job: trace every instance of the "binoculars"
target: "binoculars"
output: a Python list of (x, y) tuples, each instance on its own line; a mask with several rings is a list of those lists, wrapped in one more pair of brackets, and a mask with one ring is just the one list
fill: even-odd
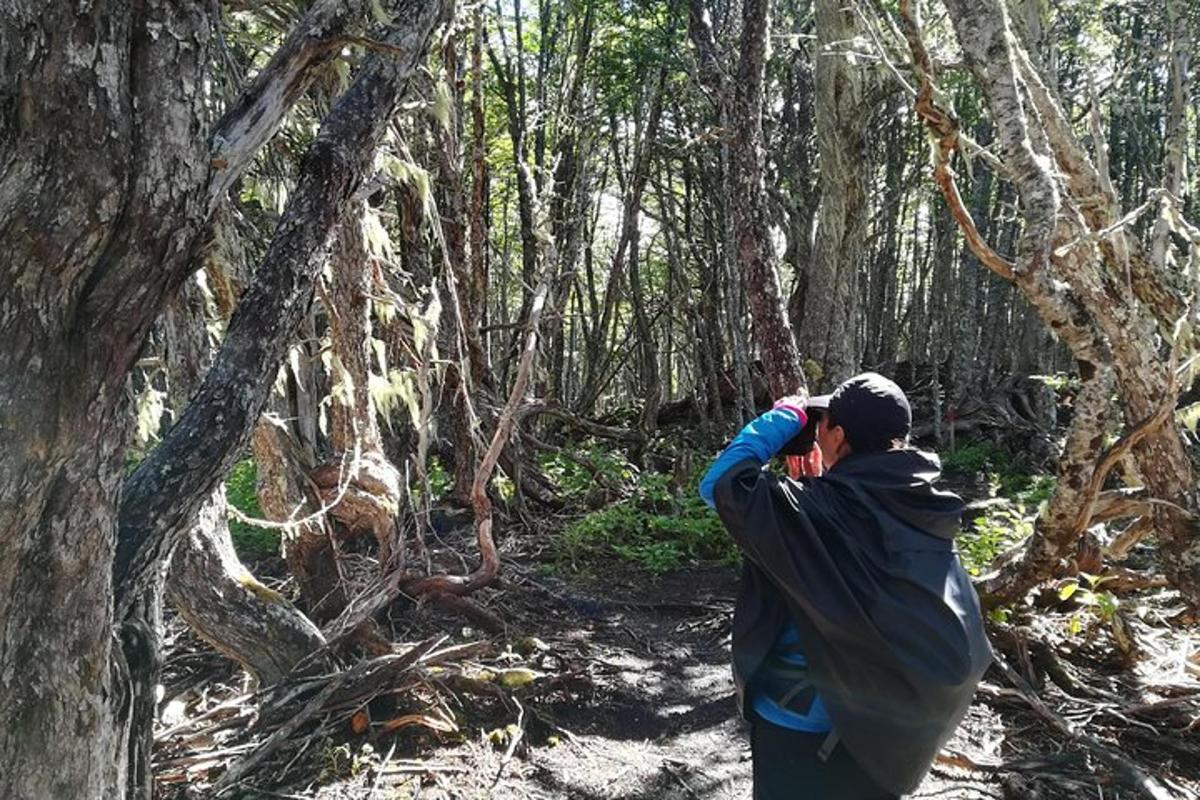
[(804, 455), (811, 451), (815, 443), (817, 424), (825, 413), (824, 409), (810, 408), (806, 410), (807, 422), (800, 432), (787, 442), (778, 454), (783, 456)]

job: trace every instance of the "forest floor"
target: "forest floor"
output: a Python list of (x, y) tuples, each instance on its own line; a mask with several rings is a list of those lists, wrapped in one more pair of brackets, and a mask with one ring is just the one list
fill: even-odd
[[(457, 618), (428, 607), (393, 608), (391, 623), (394, 640), (410, 642), (451, 630), (451, 643), (490, 638), (496, 647), (477, 666), (482, 670), (516, 667), (532, 669), (530, 684), (483, 698), (447, 689), (442, 696), (457, 722), (458, 731), (438, 733), (415, 725), (387, 737), (336, 730), (302, 754), (268, 761), (223, 797), (383, 800), (394, 798), (573, 798), (595, 800), (750, 798), (751, 766), (747, 729), (736, 713), (728, 650), (737, 572), (731, 567), (688, 568), (656, 576), (621, 561), (574, 573), (548, 542), (521, 535), (503, 538), (503, 580), (478, 599), (505, 620), (507, 632), (488, 637)], [(970, 712), (918, 791), (915, 798), (1137, 798), (1132, 770), (1140, 770), (1164, 785), (1165, 797), (1200, 798), (1200, 639), (1169, 619), (1181, 606), (1168, 591), (1139, 599), (1132, 626), (1142, 654), (1135, 666), (1114, 664), (1104, 628), (1068, 634), (1072, 614), (1046, 612), (1022, 629), (1049, 645), (1019, 664), (1034, 680), (1052, 718), (1065, 722), (1072, 734), (1058, 730), (994, 668), (989, 672)], [(168, 697), (182, 698), (172, 725), (242, 691), (236, 670), (194, 641), (174, 622), (175, 646), (167, 661)], [(161, 785), (167, 796), (207, 797), (203, 775), (177, 768), (196, 759), (174, 757), (162, 741), (155, 774), (171, 776)], [(444, 545), (470, 552), (469, 529), (447, 535)], [(1114, 753), (1126, 764), (1113, 766), (1100, 751)]]

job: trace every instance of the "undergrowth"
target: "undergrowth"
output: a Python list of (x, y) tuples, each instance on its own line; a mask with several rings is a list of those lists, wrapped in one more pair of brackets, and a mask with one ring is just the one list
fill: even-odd
[[(230, 533), (236, 552), (241, 560), (250, 562), (277, 555), (280, 551), (280, 531), (257, 527), (236, 519), (230, 519), (229, 524)], [(263, 517), (256, 493), (256, 463), (251, 459), (245, 459), (235, 464), (225, 482), (227, 502), (249, 517), (258, 518)]]
[(1056, 483), (1053, 475), (1029, 471), (1021, 460), (994, 444), (986, 441), (967, 443), (943, 459), (944, 470), (949, 474), (972, 475), (982, 474), (987, 482), (987, 496), (977, 505), (981, 512), (974, 517), (969, 530), (958, 537), (957, 544), (965, 568), (974, 576), (982, 575), (994, 559), (1001, 553), (1032, 534), (1034, 523), (1042, 506), (1052, 495)]
[[(617, 557), (637, 564), (653, 573), (661, 573), (700, 563), (734, 564), (738, 559), (738, 551), (718, 518), (695, 493), (696, 481), (690, 480), (679, 486), (673, 485), (671, 476), (653, 472), (639, 472), (621, 456), (611, 451), (591, 449), (586, 456), (604, 472), (601, 477), (611, 485), (624, 485), (628, 495), (602, 509), (587, 514), (569, 524), (562, 534), (562, 557), (574, 569), (585, 568), (598, 559)], [(593, 488), (597, 478), (581, 466), (569, 460), (556, 457), (542, 464), (547, 473), (558, 481), (565, 494), (581, 497)]]

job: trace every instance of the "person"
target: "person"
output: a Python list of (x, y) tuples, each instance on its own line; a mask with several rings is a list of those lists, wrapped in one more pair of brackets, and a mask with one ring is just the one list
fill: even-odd
[[(953, 547), (964, 504), (956, 495), (934, 488), (941, 469), (937, 457), (908, 447), (912, 409), (897, 384), (873, 372), (848, 379), (827, 397), (785, 397), (770, 411), (750, 422), (718, 457), (700, 482), (700, 496), (715, 509), (743, 555), (743, 569), (733, 623), (733, 664), (741, 711), (750, 721), (755, 800), (894, 798), (916, 788), (967, 710), (977, 684), (992, 658), (977, 597)], [(782, 450), (801, 462), (800, 478), (779, 477), (763, 467)]]

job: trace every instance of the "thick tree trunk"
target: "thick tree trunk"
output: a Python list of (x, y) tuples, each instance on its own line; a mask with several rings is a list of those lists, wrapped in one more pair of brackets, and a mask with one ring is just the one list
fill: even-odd
[(209, 24), (203, 7), (165, 3), (100, 3), (85, 7), (7, 2), (0, 5), (0, 136), (0, 319), (0, 539), (0, 762), (0, 796), (18, 798), (110, 798), (124, 795), (132, 692), (123, 655), (114, 650), (112, 556), (126, 446), (131, 428), (124, 382), (158, 310), (185, 273), (200, 226), (208, 147), (196, 129), (204, 115), (203, 71), (208, 59)]
[[(317, 628), (285, 598), (261, 584), (240, 561), (235, 552), (228, 525), (224, 487), (218, 488), (202, 509), (194, 525), (178, 538), (167, 573), (166, 598), (198, 635), (267, 685), (280, 679), (293, 666), (325, 643)], [(173, 418), (179, 415), (212, 362), (204, 300), (197, 281), (189, 280), (159, 320), (168, 380), (167, 405)], [(205, 272), (220, 282), (243, 285), (249, 277), (240, 240), (225, 216), (215, 219), (216, 243)], [(226, 306), (217, 308), (226, 323), (236, 301), (231, 291)], [(148, 763), (150, 752), (147, 748), (138, 760)], [(150, 786), (148, 774), (140, 783)]]
[(358, 79), (334, 107), (306, 156), (300, 179), (253, 284), (242, 297), (214, 365), (195, 398), (171, 432), (128, 481), (114, 574), (124, 581), (160, 558), (167, 532), (176, 530), (194, 514), (247, 442), (254, 423), (265, 404), (270, 381), (307, 306), (316, 273), (323, 263), (335, 228), (349, 199), (371, 167), (374, 151), (396, 102), (403, 92), (441, 9), (439, 3), (415, 0), (397, 16), (410, 26), (396, 34), (405, 55), (372, 56)]
[[(1, 105), (19, 113), (0, 115), (0, 283), (7, 288), (0, 326), (6, 346), (0, 353), (0, 538), (8, 544), (0, 554), (0, 764), (0, 797), (122, 798), (128, 792), (126, 742), (145, 733), (130, 730), (131, 709), (144, 708), (145, 682), (131, 680), (125, 657), (112, 649), (114, 620), (124, 620), (159, 574), (173, 535), (188, 526), (243, 442), (281, 352), (273, 345), (295, 325), (290, 310), (307, 292), (331, 220), (367, 165), (342, 159), (379, 135), (440, 7), (436, 2), (402, 16), (413, 57), (376, 59), (314, 145), (309, 171), (281, 231), (248, 311), (234, 319), (227, 345), (193, 406), (120, 494), (129, 424), (124, 384), (154, 319), (193, 264), (207, 209), (210, 157), (204, 129), (210, 23), (205, 6), (151, 1), (139, 4), (103, 3), (85, 8), (7, 3), (0, 14)], [(142, 651), (133, 639), (153, 630), (143, 623), (126, 625), (123, 639), (134, 658)], [(281, 103), (261, 114), (276, 121), (287, 107)], [(114, 560), (119, 501), (121, 537)]]
[[(750, 371), (751, 357), (751, 337), (747, 335), (743, 302), (743, 277), (739, 274), (733, 193), (733, 146), (730, 141), (733, 100), (730, 94), (729, 82), (718, 52), (710, 13), (703, 0), (689, 0), (688, 31), (696, 52), (699, 82), (706, 88), (715, 111), (717, 126), (722, 135), (718, 150), (718, 167), (715, 185), (709, 186), (719, 201), (715, 205), (719, 210), (717, 248), (712, 262), (716, 279), (711, 287), (721, 300), (717, 316), (724, 315), (725, 329), (730, 335), (736, 412), (735, 417), (739, 423), (754, 415), (755, 407)], [(757, 92), (761, 95), (761, 75)], [(720, 327), (712, 331), (719, 336)], [(758, 134), (761, 140), (761, 119)]]
[(854, 12), (839, 0), (817, 0), (815, 19), (820, 53), (815, 60), (815, 120), (819, 155), (821, 196), (817, 216), (816, 239), (807, 285), (804, 324), (799, 336), (801, 351), (821, 368), (820, 385), (831, 388), (857, 371), (860, 354), (857, 340), (858, 276), (861, 269), (868, 221), (867, 178), (870, 168), (867, 140), (867, 121), (871, 109), (867, 96), (867, 75), (847, 57), (838, 52), (859, 35)]

